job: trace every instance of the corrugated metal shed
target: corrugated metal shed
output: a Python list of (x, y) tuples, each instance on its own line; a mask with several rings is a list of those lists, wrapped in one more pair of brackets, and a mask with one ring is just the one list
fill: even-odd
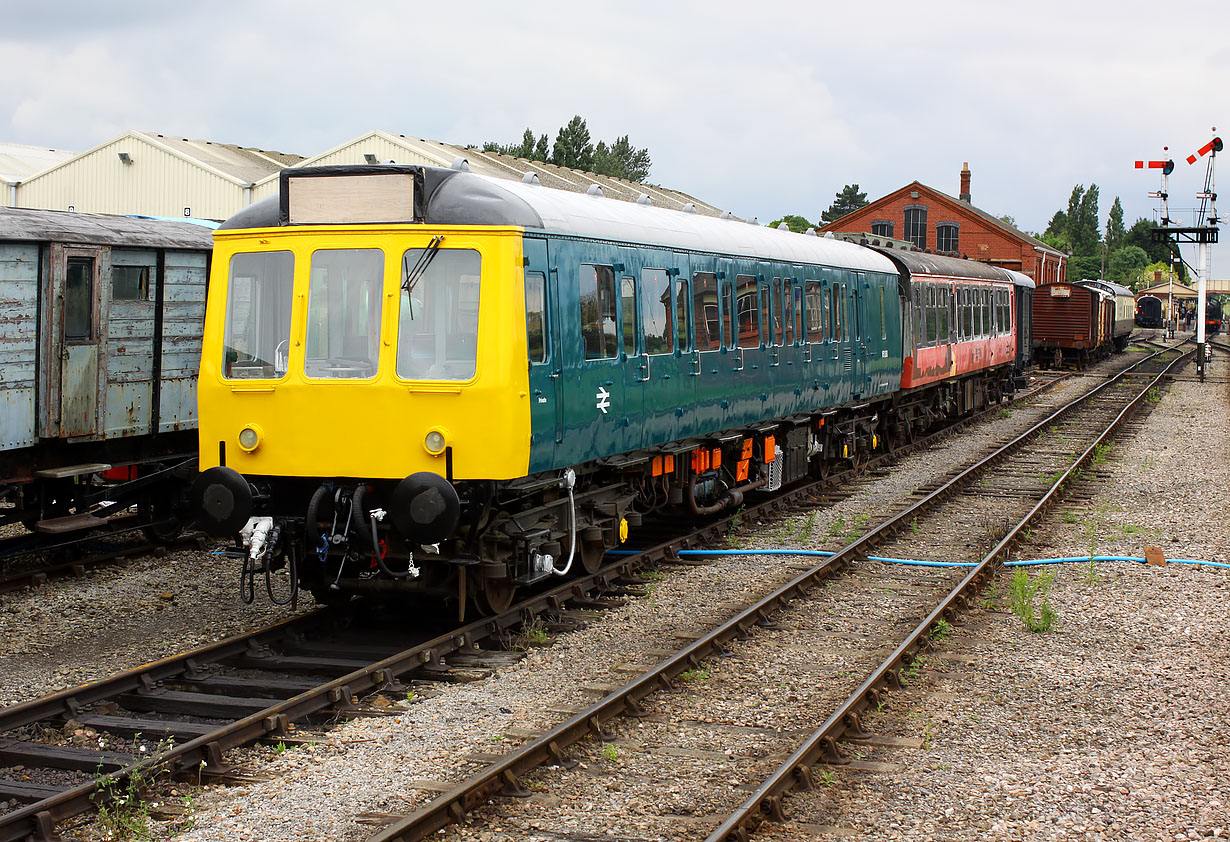
[(16, 207), (114, 214), (142, 214), (173, 217), (190, 216), (222, 220), (251, 203), (253, 183), (303, 158), (298, 156), (205, 141), (184, 139), (144, 132), (130, 131), (29, 178), (17, 188)]
[[(600, 187), (605, 197), (633, 202), (646, 195), (655, 206), (679, 210), (691, 203), (699, 215), (720, 216), (723, 210), (682, 192), (658, 186), (634, 182), (481, 150), (376, 130), (360, 136), (318, 155), (295, 163), (296, 167), (390, 163), (448, 167), (458, 158), (465, 158), (471, 171), (486, 176), (519, 182), (531, 172), (541, 185), (567, 191), (585, 193), (594, 185)], [(255, 186), (254, 199), (277, 195), (278, 180), (275, 172)]]

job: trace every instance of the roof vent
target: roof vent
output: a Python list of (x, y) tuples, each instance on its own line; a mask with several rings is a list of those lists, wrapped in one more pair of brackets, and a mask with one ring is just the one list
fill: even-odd
[(453, 161), (451, 165), (451, 169), (466, 172), (470, 171), (470, 166), (468, 160), (464, 157), (458, 156)]
[(526, 172), (521, 179), (522, 183), (534, 185), (539, 185), (540, 181), (538, 175), (533, 172)]
[(804, 233), (809, 236), (813, 236), (813, 237), (817, 236), (817, 232), (815, 228), (809, 227)]
[(642, 192), (638, 197), (636, 201), (637, 205), (647, 205), (645, 206), (653, 205), (653, 201), (649, 195)]
[(680, 209), (684, 212), (694, 214), (698, 212), (694, 203), (688, 202)]
[(782, 221), (776, 226), (777, 230), (782, 230), (789, 231), (790, 229), (789, 225), (784, 221)]
[(747, 218), (746, 222), (753, 225), (759, 225), (758, 218), (754, 216)]
[(371, 165), (378, 164), (378, 158), (376, 154), (368, 152), (370, 153), (364, 153), (363, 156), (366, 164)]
[(605, 197), (601, 187), (597, 184), (593, 184), (586, 191), (587, 195), (599, 197)]
[(836, 239), (832, 231), (824, 233), (824, 238), (826, 239)]
[(720, 219), (729, 220), (734, 220), (735, 218), (732, 212), (728, 211), (725, 211), (720, 214)]

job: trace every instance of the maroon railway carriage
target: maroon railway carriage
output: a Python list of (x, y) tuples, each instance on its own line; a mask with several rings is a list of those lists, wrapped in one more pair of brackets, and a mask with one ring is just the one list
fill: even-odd
[(1114, 297), (1098, 288), (1080, 283), (1054, 283), (1040, 286), (1034, 294), (1033, 326), (1035, 358), (1041, 368), (1058, 368), (1071, 365), (1079, 369), (1109, 354), (1114, 346)]

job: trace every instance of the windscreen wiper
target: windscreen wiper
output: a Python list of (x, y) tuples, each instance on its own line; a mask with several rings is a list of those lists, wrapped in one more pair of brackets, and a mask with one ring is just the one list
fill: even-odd
[(413, 267), (407, 267), (408, 254), (403, 257), (404, 278), (401, 288), (408, 294), (412, 292), (414, 288), (438, 253), (443, 239), (443, 235), (435, 235), (427, 247), (420, 255)]

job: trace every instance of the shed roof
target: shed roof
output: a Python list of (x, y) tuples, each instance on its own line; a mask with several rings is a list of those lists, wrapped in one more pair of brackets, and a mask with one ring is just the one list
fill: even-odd
[(212, 249), (212, 230), (190, 222), (157, 220), (114, 215), (8, 208), (0, 208), (0, 238), (7, 241), (46, 242), (155, 248)]
[(7, 143), (0, 143), (0, 181), (11, 184), (23, 181), (28, 177), (55, 166), (74, 157), (77, 153), (66, 150)]

